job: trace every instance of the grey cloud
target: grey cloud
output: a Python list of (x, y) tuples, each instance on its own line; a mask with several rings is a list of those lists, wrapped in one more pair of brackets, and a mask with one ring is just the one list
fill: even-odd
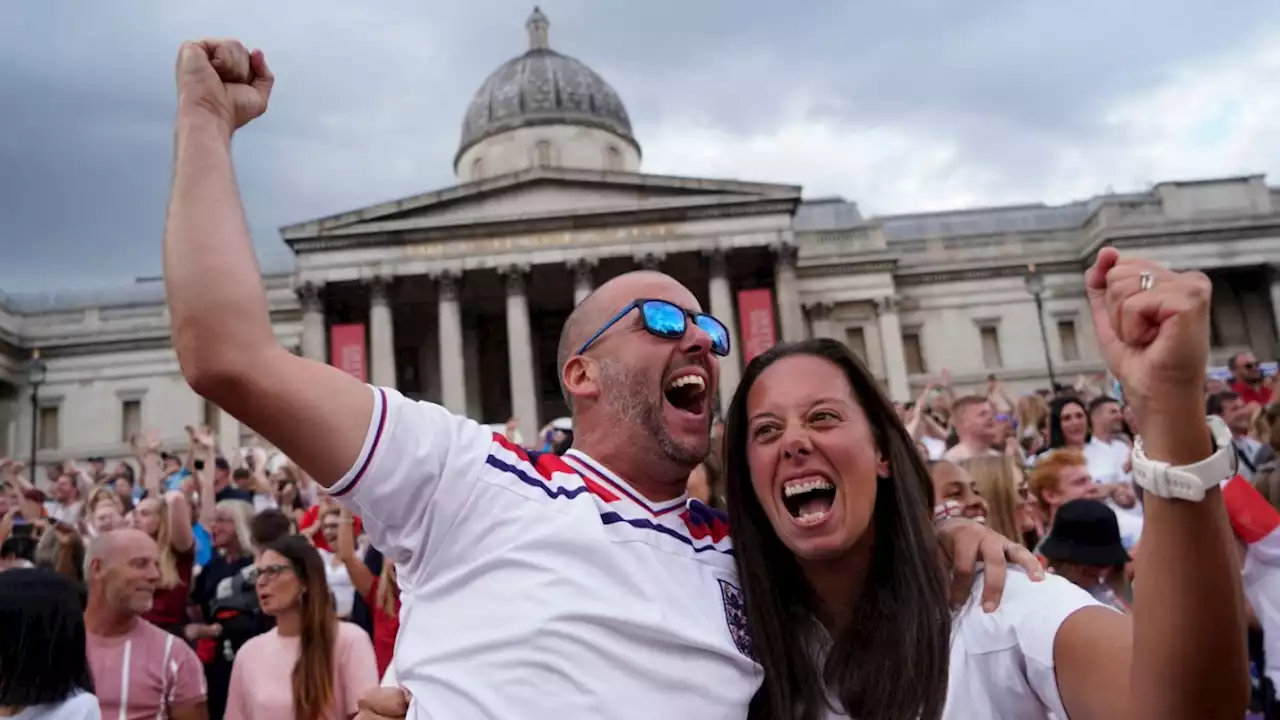
[[(19, 98), (0, 113), (0, 284), (7, 291), (116, 283), (159, 271), (159, 239), (168, 184), (173, 110), (172, 63), (179, 41), (204, 35), (233, 35), (264, 49), (280, 80), (270, 114), (236, 139), (238, 174), (257, 245), (263, 254), (284, 254), (276, 229), (282, 225), (448, 184), (464, 107), (488, 72), (523, 49), (528, 0), (439, 3), (399, 0), (354, 4), (332, 0), (207, 3), (75, 3), (75, 14), (62, 13), (63, 3), (11, 0), (0, 5), (0, 96)], [(1241, 0), (1227, 7), (1182, 0), (1117, 3), (1092, 0), (1070, 3), (938, 0), (781, 4), (749, 0), (660, 0), (649, 3), (563, 1), (543, 3), (552, 23), (552, 46), (588, 62), (620, 90), (644, 143), (645, 129), (667, 121), (702, 122), (737, 132), (766, 130), (780, 121), (792, 96), (813, 98), (813, 111), (858, 126), (900, 125), (959, 142), (962, 162), (1015, 176), (1033, 172), (1053, 141), (1086, 144), (1106, 135), (1098, 110), (1157, 81), (1181, 63), (1219, 55), (1277, 25), (1280, 5), (1264, 0)]]

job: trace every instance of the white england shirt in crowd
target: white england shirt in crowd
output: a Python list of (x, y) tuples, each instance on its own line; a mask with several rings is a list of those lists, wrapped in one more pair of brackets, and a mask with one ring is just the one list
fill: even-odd
[[(1021, 571), (1010, 567), (998, 609), (989, 615), (982, 610), (980, 601), (984, 580), (981, 575), (974, 584), (969, 600), (958, 613), (953, 626), (948, 685), (943, 720), (1036, 720), (1068, 717), (1058, 691), (1053, 658), (1054, 641), (1058, 630), (1068, 617), (1082, 608), (1101, 605), (1089, 593), (1060, 577), (1048, 574), (1043, 581), (1033, 582)], [(832, 705), (826, 716), (827, 720), (840, 720), (847, 717), (839, 711), (834, 698), (827, 698)], [(823, 643), (830, 644), (830, 637), (822, 630), (820, 637)]]
[(1129, 460), (1132, 450), (1130, 445), (1119, 439), (1114, 438), (1108, 442), (1103, 442), (1094, 436), (1084, 447), (1084, 454), (1089, 472), (1095, 483), (1108, 484), (1131, 481), (1131, 474), (1124, 469)]
[[(317, 548), (324, 564), (327, 583), (333, 595), (336, 615), (341, 618), (348, 618), (354, 608), (356, 589), (347, 569), (346, 564), (333, 553), (322, 548)], [(364, 546), (356, 548), (356, 557), (363, 561), (364, 553)]]
[(329, 490), (363, 519), (374, 546), (398, 564), (404, 603), (415, 611), (403, 614), (394, 662), (396, 680), (413, 695), (410, 718), (651, 718), (660, 716), (742, 719), (763, 675), (752, 658), (725, 517), (697, 501), (649, 502), (600, 463), (582, 453), (531, 456), (499, 435), (433, 404), (408, 400), (394, 390), (373, 387), (374, 413), (360, 454), (352, 469)]

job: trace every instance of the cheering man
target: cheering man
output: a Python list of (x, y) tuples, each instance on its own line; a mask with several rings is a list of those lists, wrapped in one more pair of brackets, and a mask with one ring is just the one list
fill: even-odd
[[(761, 681), (761, 668), (752, 660), (724, 517), (684, 497), (686, 477), (708, 452), (712, 394), (728, 335), (720, 321), (701, 313), (694, 295), (665, 274), (632, 272), (600, 287), (567, 321), (560, 348), (561, 381), (574, 411), (575, 449), (563, 456), (535, 455), (436, 405), (408, 400), (392, 389), (370, 387), (335, 368), (293, 355), (277, 344), (233, 176), (230, 145), (233, 132), (265, 111), (274, 80), (262, 53), (228, 40), (184, 44), (177, 63), (178, 109), (173, 186), (164, 239), (165, 278), (175, 348), (189, 385), (275, 444), (363, 519), (375, 545), (397, 563), (406, 612), (395, 660), (396, 674), (426, 717), (741, 718)], [(980, 549), (992, 600), (998, 596), (1006, 546), (1003, 538), (960, 523), (950, 535), (962, 583)], [(1024, 553), (1010, 558), (1039, 567)]]

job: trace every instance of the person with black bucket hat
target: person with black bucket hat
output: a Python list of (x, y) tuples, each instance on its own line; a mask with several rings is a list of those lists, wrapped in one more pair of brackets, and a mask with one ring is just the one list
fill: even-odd
[(1117, 519), (1114, 512), (1102, 501), (1091, 499), (1075, 499), (1059, 507), (1052, 528), (1039, 549), (1050, 570), (1089, 592), (1100, 602), (1125, 612), (1129, 609), (1125, 597), (1128, 593), (1124, 590), (1125, 566), (1132, 560), (1122, 543)]

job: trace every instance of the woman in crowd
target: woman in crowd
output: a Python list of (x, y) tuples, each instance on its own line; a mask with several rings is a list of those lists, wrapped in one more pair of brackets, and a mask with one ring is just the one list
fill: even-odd
[(385, 672), (391, 661), (399, 628), (399, 617), (401, 605), (396, 575), (395, 563), (384, 556), (380, 573), (375, 575), (357, 551), (357, 540), (351, 513), (345, 508), (341, 510), (339, 535), (336, 540), (337, 556), (344, 564), (356, 592), (372, 610), (372, 637), (379, 677)]
[[(1034, 585), (1018, 573), (1009, 574), (999, 609), (987, 614), (968, 603), (953, 619), (948, 608), (941, 560), (929, 521), (931, 480), (875, 379), (843, 345), (820, 339), (774, 347), (748, 364), (729, 411), (726, 461), (729, 513), (755, 655), (766, 674), (752, 716), (777, 720), (849, 717), (864, 720), (953, 717), (1014, 718), (1239, 718), (1247, 700), (1239, 579), (1222, 523), (1222, 494), (1212, 486), (1200, 503), (1151, 497), (1142, 583), (1132, 618), (1098, 605), (1087, 593), (1054, 576)], [(1213, 453), (1199, 394), (1207, 358), (1208, 281), (1200, 274), (1177, 275), (1141, 261), (1121, 262), (1113, 249), (1103, 249), (1087, 280), (1100, 347), (1129, 396), (1143, 399), (1140, 419), (1150, 457), (1188, 466)]]
[(41, 569), (16, 569), (0, 572), (0, 646), (0, 716), (23, 720), (99, 720), (100, 712), (86, 653), (86, 635), (81, 602), (76, 588), (60, 575)]
[(1089, 416), (1085, 405), (1080, 399), (1069, 395), (1056, 397), (1049, 406), (1048, 427), (1048, 442), (1046, 450), (1052, 450), (1065, 448), (1084, 453), (1090, 439)]
[(191, 602), (197, 606), (202, 622), (188, 624), (185, 629), (185, 638), (194, 643), (198, 655), (204, 664), (208, 702), (211, 717), (221, 717), (227, 701), (227, 696), (232, 670), (232, 661), (222, 647), (224, 629), (215, 609), (216, 601), (222, 597), (221, 587), (253, 563), (254, 548), (250, 528), (253, 516), (253, 508), (248, 502), (240, 500), (225, 500), (215, 504), (210, 531), (214, 552), (192, 585)]
[(104, 486), (97, 489), (91, 494), (86, 509), (86, 526), (91, 536), (95, 537), (100, 534), (119, 528), (124, 527), (124, 510), (120, 500), (115, 490)]
[(273, 472), (271, 476), (276, 488), (275, 497), (277, 507), (289, 515), (296, 528), (300, 518), (307, 508), (300, 494), (298, 482), (290, 466), (286, 465)]
[(267, 547), (255, 562), (256, 584), (261, 610), (276, 619), (276, 628), (247, 642), (236, 656), (225, 716), (229, 720), (272, 720), (287, 717), (297, 720), (335, 720), (355, 715), (360, 694), (378, 685), (377, 666), (370, 638), (357, 626), (337, 620), (319, 552), (304, 538), (290, 535)]
[(132, 515), (132, 526), (148, 535), (157, 542), (160, 581), (155, 591), (152, 608), (143, 618), (181, 638), (187, 618), (186, 610), (194, 560), (194, 540), (190, 507), (180, 491), (168, 492), (162, 497), (147, 497), (137, 504)]
[(83, 600), (87, 600), (87, 587), (84, 581), (84, 563), (86, 552), (85, 542), (74, 526), (61, 522), (54, 522), (41, 536), (36, 546), (34, 560), (36, 566), (54, 571), (71, 581), (81, 594)]
[(988, 517), (988, 504), (979, 493), (977, 483), (960, 465), (945, 460), (928, 463), (932, 483), (934, 510), (933, 515), (936, 520), (959, 517), (986, 524)]
[(1024, 546), (1030, 549), (1037, 547), (1044, 532), (1044, 524), (1039, 508), (1030, 491), (1026, 477), (1016, 459), (1008, 456), (971, 458), (961, 462), (960, 466), (975, 480), (978, 494), (986, 501), (988, 508), (987, 520), (990, 527), (1006, 537), (1019, 540)]

